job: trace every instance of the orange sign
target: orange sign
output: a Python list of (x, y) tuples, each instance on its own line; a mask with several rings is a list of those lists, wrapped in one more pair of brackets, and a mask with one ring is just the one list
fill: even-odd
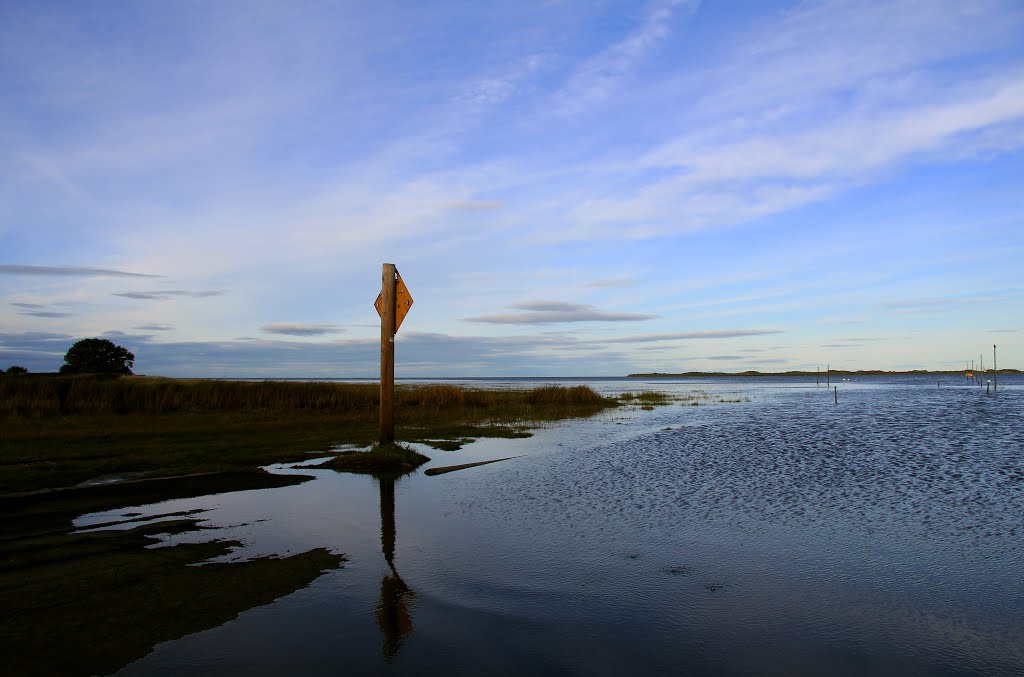
[[(396, 306), (395, 331), (397, 332), (414, 301), (400, 274), (396, 272)], [(374, 304), (378, 314), (382, 316), (383, 302), (383, 293), (381, 292), (378, 296)]]

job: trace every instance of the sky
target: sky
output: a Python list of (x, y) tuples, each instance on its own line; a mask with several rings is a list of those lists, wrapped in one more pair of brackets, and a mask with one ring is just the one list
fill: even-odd
[(135, 373), (171, 376), (346, 378), (379, 375), (380, 321), (374, 308), (384, 263), (395, 263), (415, 302), (396, 338), (396, 376), (614, 376), (640, 372), (849, 369), (958, 369), (990, 357), (997, 343), (999, 367), (1024, 367), (1024, 4), (1017, 0), (899, 2), (577, 1), (404, 2), (0, 0), (0, 365), (55, 372), (75, 340), (103, 336), (135, 353)]

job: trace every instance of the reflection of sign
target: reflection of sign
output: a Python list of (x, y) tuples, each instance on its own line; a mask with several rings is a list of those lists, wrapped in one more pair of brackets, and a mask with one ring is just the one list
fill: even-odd
[[(399, 273), (396, 272), (397, 281), (396, 279), (395, 330), (397, 332), (414, 301)], [(378, 296), (374, 304), (379, 316), (383, 316), (383, 291)]]

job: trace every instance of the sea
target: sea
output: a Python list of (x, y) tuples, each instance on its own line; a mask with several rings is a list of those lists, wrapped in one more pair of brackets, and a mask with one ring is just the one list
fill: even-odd
[[(539, 424), (527, 439), (479, 439), (454, 452), (416, 446), (433, 460), (414, 473), (393, 480), (276, 464), (270, 471), (314, 478), (293, 486), (199, 497), (83, 515), (76, 527), (126, 528), (192, 510), (202, 530), (162, 536), (158, 545), (228, 539), (242, 543), (218, 562), (287, 556), (323, 547), (346, 558), (305, 587), (204, 631), (160, 643), (117, 675), (444, 674), (533, 675), (1024, 675), (1024, 375), (999, 375), (997, 391), (956, 375), (832, 377), (780, 377), (525, 379), (450, 379), (445, 382), (499, 388), (586, 384), (605, 395), (654, 390), (673, 396), (669, 404), (655, 407), (621, 406), (592, 417)], [(504, 461), (429, 477), (425, 469), (510, 457)]]

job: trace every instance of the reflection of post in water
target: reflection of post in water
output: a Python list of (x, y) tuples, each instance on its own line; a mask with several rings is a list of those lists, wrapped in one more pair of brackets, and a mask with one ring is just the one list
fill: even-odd
[(389, 566), (394, 570), (394, 554), (396, 537), (395, 516), (395, 479), (378, 477), (377, 481), (379, 486), (380, 496), (381, 540), (382, 551)]
[(412, 632), (412, 606), (416, 594), (408, 588), (395, 569), (394, 558), (396, 537), (395, 516), (395, 479), (378, 477), (380, 492), (381, 542), (382, 552), (391, 572), (383, 576), (381, 583), (381, 591), (376, 610), (376, 621), (384, 636), (382, 650), (385, 660), (390, 661), (395, 659), (403, 642)]

